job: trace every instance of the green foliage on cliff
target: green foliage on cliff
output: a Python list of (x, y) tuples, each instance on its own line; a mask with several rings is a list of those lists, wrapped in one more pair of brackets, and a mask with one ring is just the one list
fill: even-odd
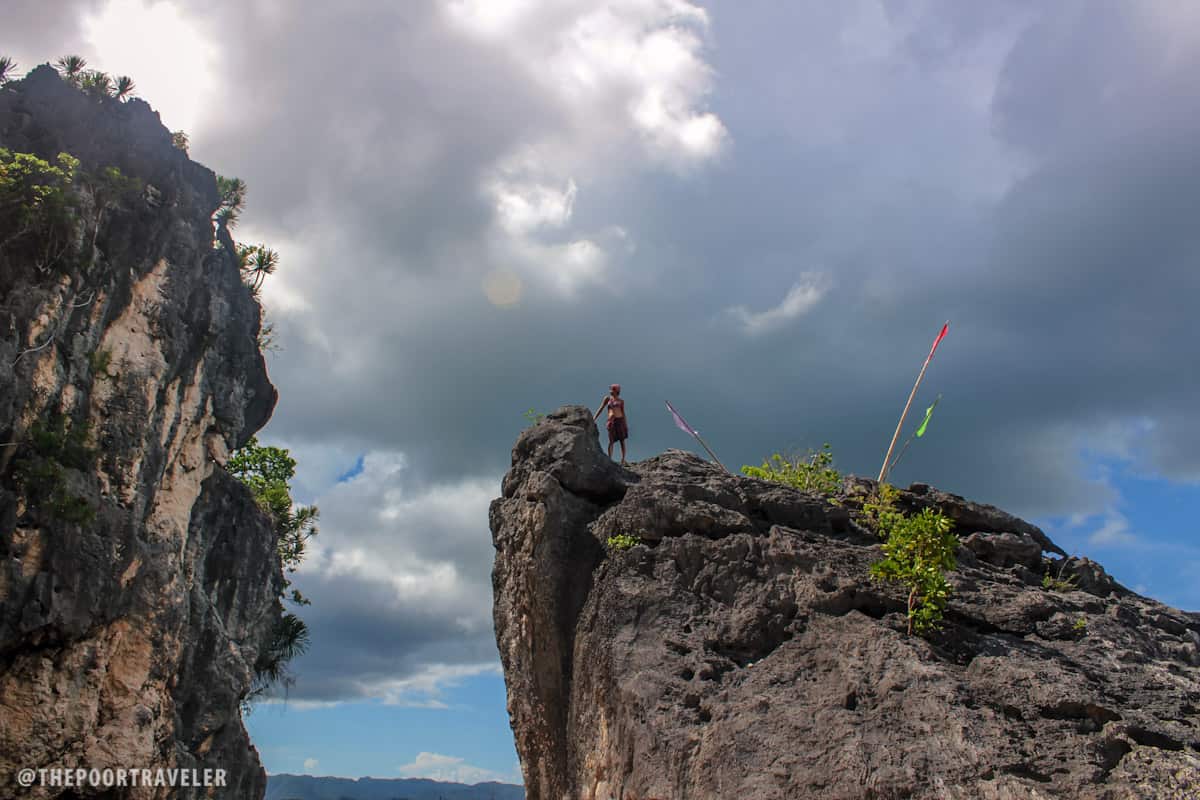
[[(254, 245), (235, 243), (235, 255), (243, 282), (250, 290), (255, 297), (259, 297), (265, 279), (274, 273), (278, 267), (280, 258), (278, 252), (261, 243)], [(217, 186), (220, 197), (219, 205), (213, 216), (213, 220), (219, 230), (227, 231), (236, 225), (245, 206), (247, 186), (240, 178), (234, 177), (217, 176)]]
[[(15, 152), (0, 147), (0, 254), (31, 263), (40, 271), (76, 264), (80, 241), (91, 241), (90, 256), (96, 256), (95, 246), (107, 216), (134, 197), (142, 189), (142, 183), (111, 165), (83, 171), (78, 159), (67, 153), (59, 153), (53, 164), (31, 153)], [(77, 225), (85, 208), (90, 212), (82, 226)], [(80, 240), (80, 228), (87, 239)]]
[[(278, 538), (276, 545), (283, 567), (287, 573), (293, 573), (303, 561), (308, 540), (317, 533), (318, 508), (314, 506), (295, 506), (292, 500), (290, 483), (295, 473), (296, 462), (286, 449), (259, 444), (255, 437), (233, 453), (226, 466), (229, 471), (249, 488), (259, 506), (270, 518)], [(254, 683), (247, 702), (264, 694), (274, 685), (290, 685), (293, 679), (287, 668), (288, 663), (308, 647), (308, 630), (302, 619), (290, 612), (285, 612), (276, 624), (267, 647), (261, 653), (255, 667)], [(293, 587), (291, 581), (285, 576), (284, 598), (299, 605), (309, 605), (309, 600)]]
[(0, 252), (29, 258), (41, 271), (47, 269), (70, 253), (73, 244), (72, 223), (79, 204), (77, 196), (72, 189), (79, 167), (79, 160), (66, 153), (60, 153), (53, 164), (30, 153), (13, 152), (6, 148), (0, 148)]
[(274, 273), (278, 266), (279, 256), (277, 252), (263, 244), (256, 245), (237, 245), (237, 256), (243, 281), (252, 291), (257, 296), (266, 277)]
[(95, 69), (87, 69), (87, 60), (77, 55), (68, 55), (62, 57), (55, 63), (55, 67), (65, 82), (94, 98), (101, 100), (114, 99), (120, 101), (132, 96), (135, 86), (133, 79), (127, 75), (114, 78), (106, 73)]
[(307, 651), (310, 641), (307, 626), (299, 617), (290, 612), (285, 612), (277, 621), (266, 648), (261, 652), (255, 664), (253, 679), (250, 690), (243, 703), (243, 711), (249, 711), (250, 703), (267, 695), (273, 687), (280, 685), (287, 687), (294, 683), (294, 677), (286, 667), (295, 657)]
[(71, 491), (68, 479), (68, 471), (89, 472), (96, 455), (95, 450), (88, 446), (88, 429), (86, 425), (72, 423), (63, 415), (56, 415), (33, 426), (14, 459), (12, 470), (13, 479), (24, 495), (27, 507), (45, 512), (54, 519), (77, 524), (86, 524), (94, 519), (96, 510), (88, 499)]
[(899, 583), (909, 590), (907, 602), (908, 633), (925, 633), (937, 627), (943, 618), (951, 589), (946, 573), (956, 567), (955, 552), (958, 542), (957, 536), (952, 533), (952, 520), (935, 510), (928, 507), (915, 515), (907, 516), (894, 509), (893, 501), (896, 494), (893, 488), (884, 484), (869, 504), (874, 507), (867, 514), (868, 519), (873, 519), (878, 534), (887, 539), (883, 545), (884, 559), (871, 565), (870, 572), (874, 579)]
[(547, 415), (537, 411), (532, 407), (522, 414), (527, 421), (528, 423), (527, 427), (532, 427), (545, 419)]
[[(908, 633), (925, 633), (937, 627), (943, 617), (951, 589), (946, 572), (955, 568), (955, 552), (958, 540), (952, 532), (952, 520), (929, 508), (916, 515), (907, 516), (894, 505), (900, 493), (890, 484), (881, 483), (864, 502), (862, 508), (864, 522), (883, 540), (884, 558), (870, 567), (871, 576), (878, 580), (902, 583), (909, 591), (907, 605)], [(744, 466), (741, 471), (748, 476), (782, 483), (810, 493), (823, 495), (836, 504), (843, 485), (843, 477), (834, 467), (830, 446), (827, 442), (819, 451), (811, 451), (804, 456), (788, 458), (776, 453), (760, 467)]]
[[(247, 187), (244, 181), (238, 177), (230, 178), (218, 174), (217, 179), (217, 188), (221, 199), (213, 219), (219, 226), (230, 228), (235, 226), (244, 207)], [(181, 149), (186, 150), (186, 146)]]
[(108, 378), (115, 377), (107, 371), (112, 362), (112, 351), (109, 349), (100, 349), (90, 353), (88, 359), (92, 374), (97, 378), (103, 377)]
[(64, 81), (77, 88), (81, 87), (87, 64), (85, 59), (77, 55), (68, 55), (62, 57), (55, 63), (55, 67)]
[(5, 56), (0, 56), (0, 85), (4, 85), (10, 81), (17, 68), (17, 64), (11, 57)]
[(627, 550), (641, 543), (640, 538), (627, 534), (617, 534), (608, 537), (606, 541), (607, 547), (611, 550)]
[(1043, 578), (1042, 585), (1045, 590), (1057, 592), (1068, 592), (1077, 589), (1078, 578), (1074, 575), (1068, 575), (1064, 579), (1063, 574), (1066, 565), (1067, 559), (1063, 558), (1060, 564), (1057, 574), (1052, 575), (1048, 566)]
[(774, 454), (759, 467), (743, 466), (742, 473), (748, 476), (783, 483), (804, 491), (831, 497), (840, 491), (842, 483), (842, 476), (833, 466), (833, 458), (829, 444), (825, 443), (820, 451), (811, 451), (806, 455), (787, 458), (778, 453)]
[[(292, 501), (290, 483), (295, 473), (296, 462), (286, 449), (260, 445), (255, 437), (234, 452), (227, 464), (229, 471), (250, 489), (258, 504), (271, 519), (278, 538), (278, 551), (285, 570), (290, 573), (295, 572), (303, 560), (308, 539), (317, 534), (316, 523), (320, 512), (315, 506), (295, 506)], [(301, 604), (309, 603), (294, 589), (290, 599)]]
[(891, 530), (903, 521), (904, 515), (894, 506), (899, 493), (895, 487), (887, 483), (880, 483), (872, 494), (864, 501), (862, 510), (864, 518), (870, 528), (883, 538), (887, 538)]

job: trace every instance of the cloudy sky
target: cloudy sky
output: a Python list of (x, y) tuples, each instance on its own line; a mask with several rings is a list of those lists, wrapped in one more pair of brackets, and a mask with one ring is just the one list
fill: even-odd
[(662, 408), (670, 398), (729, 464), (756, 463), (771, 451), (831, 445), (842, 470), (874, 476), (919, 364), (944, 319), (952, 323), (915, 405), (943, 396), (930, 431), (893, 474), (996, 504), (1041, 524), (1065, 550), (1095, 558), (1131, 588), (1186, 609), (1200, 609), (1200, 546), (1191, 509), (1200, 499), (1196, 299), (1200, 298), (1200, 93), (1200, 5), (1167, 0), (960, 3), (955, 0), (799, 2), (652, 0), (366, 0), (324, 5), (266, 0), (8, 1), (0, 48), (26, 68), (73, 51), (109, 72), (130, 74), (169, 128), (188, 131), (192, 157), (250, 186), (238, 240), (276, 247), (283, 264), (265, 292), (282, 348), (268, 362), (282, 399), (261, 439), (290, 448), (300, 461), (297, 496), (321, 507), (322, 530), (297, 583), (314, 601), (304, 612), (314, 640), (287, 705), (257, 709), (248, 724), (271, 772), (512, 780), (517, 775), (491, 624), (487, 503), (495, 496), (525, 409), (599, 403), (609, 382), (622, 382), (630, 413), (632, 459), (689, 444)]

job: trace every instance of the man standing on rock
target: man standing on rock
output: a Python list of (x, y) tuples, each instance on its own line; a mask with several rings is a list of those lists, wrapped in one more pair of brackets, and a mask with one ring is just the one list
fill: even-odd
[(611, 459), (613, 455), (613, 446), (615, 442), (619, 442), (621, 451), (621, 464), (626, 465), (626, 441), (628, 437), (627, 417), (625, 412), (624, 401), (620, 397), (620, 384), (612, 384), (610, 388), (610, 394), (605, 397), (599, 409), (594, 416), (594, 421), (606, 408), (608, 409), (607, 430), (609, 439), (608, 448), (608, 455)]

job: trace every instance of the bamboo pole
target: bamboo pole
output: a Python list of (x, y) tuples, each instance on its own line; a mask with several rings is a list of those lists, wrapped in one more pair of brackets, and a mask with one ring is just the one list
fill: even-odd
[(948, 329), (949, 320), (947, 320), (935, 341), (921, 369), (917, 379), (906, 403), (884, 459), (878, 479), (882, 483), (887, 475), (889, 462), (909, 409), (930, 362), (943, 335)]
[(728, 473), (729, 471), (720, 461), (714, 453), (697, 433), (693, 433), (694, 436), (718, 465)]
[(729, 471), (699, 435), (698, 432), (687, 423), (669, 401), (665, 401), (667, 407), (675, 421), (676, 426), (688, 433), (695, 438), (718, 465), (728, 473)]
[[(906, 441), (900, 452), (887, 468), (887, 472), (890, 473), (899, 462), (914, 438), (918, 437), (915, 431)], [(941, 398), (940, 393), (929, 410), (931, 413)]]

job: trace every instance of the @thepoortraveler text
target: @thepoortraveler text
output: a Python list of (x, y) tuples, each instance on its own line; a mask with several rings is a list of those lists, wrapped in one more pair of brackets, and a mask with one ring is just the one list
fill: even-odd
[(226, 786), (226, 770), (217, 768), (191, 769), (177, 768), (37, 768), (27, 768), (19, 771), (16, 782), (23, 787), (104, 788), (121, 787), (215, 787), (222, 788)]

